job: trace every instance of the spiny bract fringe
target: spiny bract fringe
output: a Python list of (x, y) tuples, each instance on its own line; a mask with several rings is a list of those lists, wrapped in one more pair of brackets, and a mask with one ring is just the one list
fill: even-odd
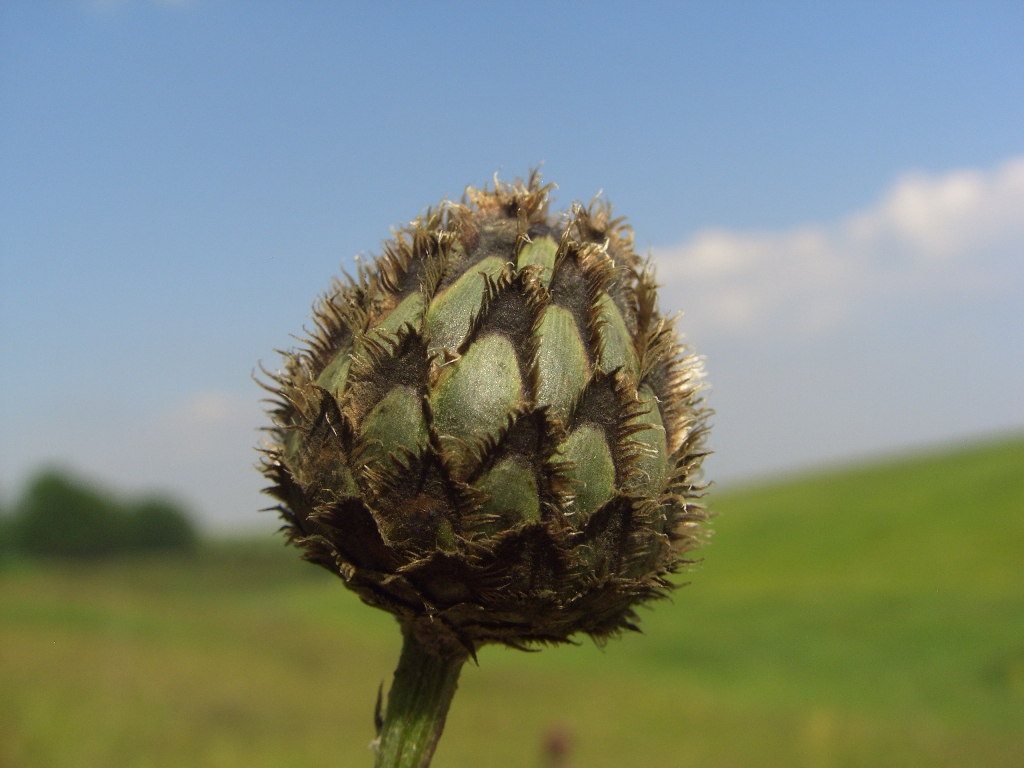
[(468, 190), (460, 204), (442, 204), (396, 232), (370, 267), (360, 263), (357, 275), (335, 283), (316, 304), (306, 348), (286, 353), (282, 372), (269, 374), (273, 423), (261, 466), (290, 541), (305, 549), (305, 558), (338, 574), (366, 603), (394, 613), (402, 623), (474, 652), (482, 643), (499, 642), (513, 647), (562, 642), (583, 631), (599, 641), (624, 629), (636, 629), (635, 605), (667, 594), (673, 584), (664, 577), (690, 562), (684, 555), (701, 543), (706, 513), (698, 480), (706, 428), (700, 365), (658, 310), (653, 272), (634, 252), (631, 229), (604, 204), (575, 205), (567, 215), (548, 216), (549, 190), (534, 171), (527, 181)]

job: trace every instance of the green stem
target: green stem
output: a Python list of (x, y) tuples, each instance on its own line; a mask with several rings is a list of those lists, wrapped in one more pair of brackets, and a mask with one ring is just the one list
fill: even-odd
[(457, 687), (458, 678), (467, 656), (464, 652), (426, 646), (411, 629), (405, 629), (401, 656), (388, 697), (387, 709), (381, 732), (375, 768), (428, 768), (444, 727), (446, 716)]

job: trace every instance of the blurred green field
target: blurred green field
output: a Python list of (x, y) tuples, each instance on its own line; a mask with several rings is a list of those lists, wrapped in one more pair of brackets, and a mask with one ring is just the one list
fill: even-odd
[[(597, 649), (591, 643), (528, 654), (487, 647), (478, 667), (466, 666), (434, 766), (540, 766), (542, 734), (554, 725), (572, 734), (574, 766), (1024, 766), (1024, 439), (1018, 437), (983, 446), (715, 493), (714, 540), (688, 586), (644, 616), (645, 631)], [(359, 604), (340, 584), (272, 541), (212, 545), (192, 560), (128, 560), (82, 567), (7, 560), (0, 569), (0, 767), (99, 766), (371, 766), (372, 706), (380, 681), (389, 679), (399, 651), (398, 630), (389, 617)]]

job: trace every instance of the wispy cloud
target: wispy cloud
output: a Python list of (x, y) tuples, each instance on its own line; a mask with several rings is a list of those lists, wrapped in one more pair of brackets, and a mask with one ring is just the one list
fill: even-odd
[(234, 393), (210, 390), (196, 392), (187, 400), (168, 410), (158, 417), (150, 427), (150, 437), (161, 445), (167, 454), (181, 460), (216, 461), (227, 446), (251, 450), (256, 441), (256, 429), (264, 420), (260, 403)]
[(196, 4), (199, 0), (148, 0), (148, 2), (133, 2), (133, 0), (85, 0), (81, 5), (90, 10), (100, 12), (104, 12), (141, 5), (146, 5), (164, 7), (177, 7), (188, 6)]
[(254, 513), (270, 503), (257, 492), (265, 484), (254, 468), (257, 458), (254, 448), (261, 441), (257, 429), (268, 422), (257, 394), (202, 389), (161, 410), (110, 403), (93, 403), (91, 409), (70, 402), (47, 414), (11, 414), (0, 439), (0, 482), (10, 494), (41, 464), (63, 465), (129, 492), (162, 489), (182, 497), (210, 526), (273, 526), (273, 517)]
[(1024, 279), (1024, 157), (1016, 157), (991, 170), (962, 170), (934, 177), (916, 172), (900, 177), (876, 205), (831, 224), (812, 223), (784, 230), (741, 232), (718, 229), (705, 230), (679, 246), (654, 249), (660, 283), (665, 283), (665, 294), (687, 309), (688, 325), (697, 324), (703, 331), (747, 336), (782, 327), (798, 334), (819, 335), (849, 322), (856, 314), (882, 302), (936, 300), (1016, 289)]

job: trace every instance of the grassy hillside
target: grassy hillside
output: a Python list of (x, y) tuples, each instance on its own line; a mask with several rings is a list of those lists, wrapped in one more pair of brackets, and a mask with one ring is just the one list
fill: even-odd
[[(645, 616), (645, 632), (596, 649), (590, 643), (528, 655), (490, 647), (465, 671), (435, 766), (539, 766), (542, 734), (555, 725), (573, 734), (575, 766), (1018, 766), (1024, 763), (1024, 438), (944, 454), (910, 459), (715, 494), (716, 534), (689, 586)], [(399, 637), (391, 618), (360, 605), (336, 582), (272, 543), (213, 548), (190, 560), (139, 560), (77, 567), (8, 561), (0, 572), (0, 766), (371, 766), (372, 700), (398, 658)]]

